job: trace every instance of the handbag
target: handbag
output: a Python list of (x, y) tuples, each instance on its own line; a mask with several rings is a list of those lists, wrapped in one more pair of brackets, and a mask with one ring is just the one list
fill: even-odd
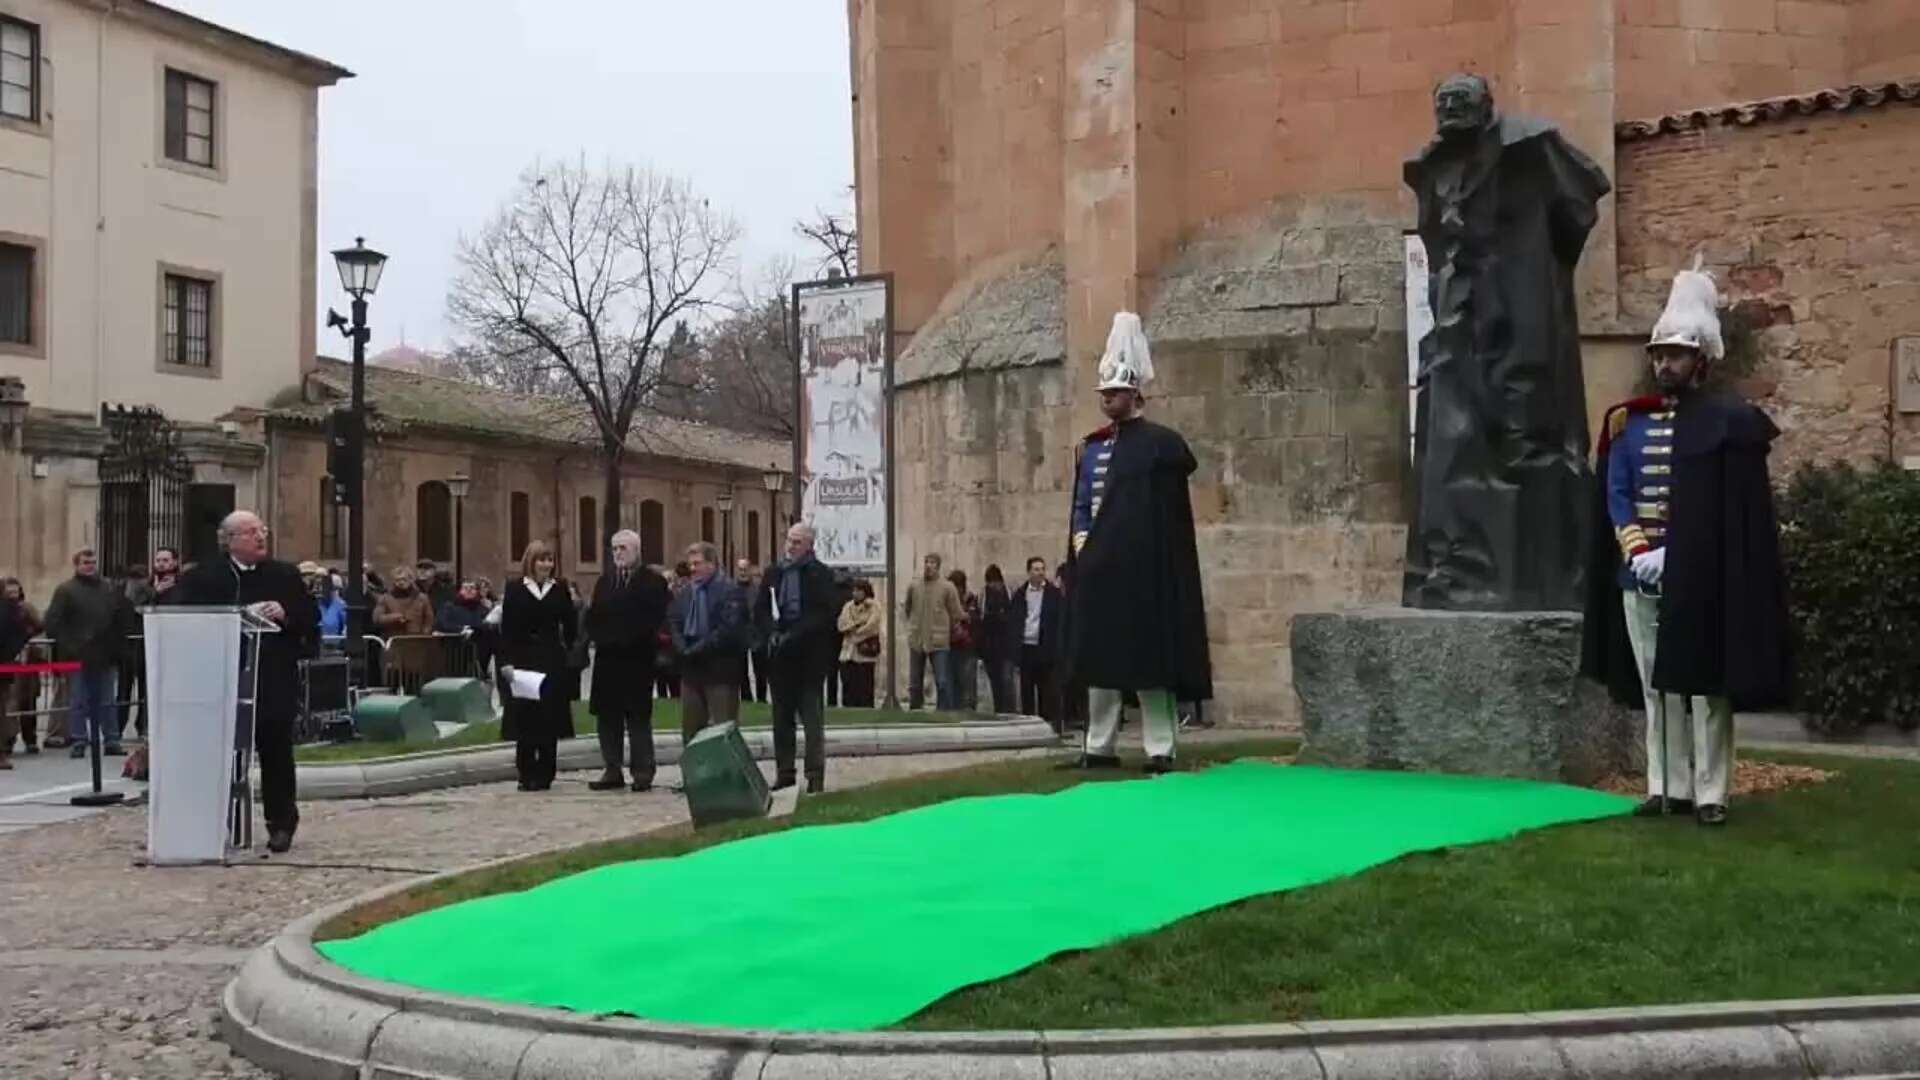
[(953, 622), (950, 637), (950, 649), (965, 651), (973, 650), (974, 642), (970, 619), (964, 618)]
[(855, 653), (857, 657), (876, 659), (881, 655), (881, 642), (879, 636), (858, 640), (855, 644)]

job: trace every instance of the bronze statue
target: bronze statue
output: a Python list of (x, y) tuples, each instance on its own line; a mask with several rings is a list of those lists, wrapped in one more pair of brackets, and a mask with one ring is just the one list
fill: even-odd
[(1456, 74), (1434, 92), (1438, 136), (1405, 169), (1405, 180), (1418, 196), (1418, 231), (1428, 251), (1434, 328), (1420, 346), (1415, 503), (1409, 536), (1404, 601), (1408, 606), (1452, 610), (1580, 610), (1592, 479), (1573, 273), (1610, 183), (1597, 165), (1544, 121), (1498, 114), (1485, 79)]

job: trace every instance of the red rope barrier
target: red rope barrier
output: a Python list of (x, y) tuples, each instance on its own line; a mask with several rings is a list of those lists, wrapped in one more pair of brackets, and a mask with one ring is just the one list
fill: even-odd
[(78, 661), (64, 661), (54, 662), (19, 664), (0, 664), (0, 676), (51, 674), (69, 674), (78, 673), (82, 666)]

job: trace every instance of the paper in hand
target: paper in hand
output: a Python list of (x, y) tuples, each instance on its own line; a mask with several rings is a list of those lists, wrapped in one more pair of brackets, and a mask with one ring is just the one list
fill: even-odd
[(522, 700), (536, 701), (540, 700), (540, 690), (547, 676), (543, 673), (516, 669), (511, 676), (511, 691), (514, 698)]

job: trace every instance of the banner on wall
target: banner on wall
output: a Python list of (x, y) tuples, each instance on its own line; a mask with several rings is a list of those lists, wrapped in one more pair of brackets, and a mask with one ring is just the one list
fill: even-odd
[(889, 566), (890, 531), (888, 506), (890, 473), (887, 388), (891, 378), (891, 276), (881, 275), (797, 284), (793, 291), (797, 342), (796, 412), (800, 419), (796, 472), (802, 479), (801, 517), (815, 528), (817, 556), (828, 565), (864, 576), (885, 576)]
[(1415, 448), (1417, 444), (1420, 389), (1416, 386), (1420, 367), (1420, 346), (1422, 341), (1435, 326), (1430, 297), (1430, 271), (1427, 252), (1419, 235), (1409, 230), (1405, 235), (1405, 297), (1409, 400), (1408, 433), (1410, 459), (1416, 458)]

